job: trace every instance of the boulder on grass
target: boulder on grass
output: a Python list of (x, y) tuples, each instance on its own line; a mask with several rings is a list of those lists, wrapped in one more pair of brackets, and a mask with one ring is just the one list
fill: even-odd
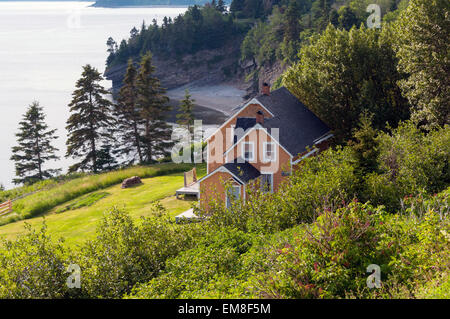
[(140, 178), (141, 177), (135, 176), (134, 177), (128, 178), (123, 181), (122, 184), (121, 188), (123, 189), (131, 187), (137, 185), (141, 184), (142, 182)]

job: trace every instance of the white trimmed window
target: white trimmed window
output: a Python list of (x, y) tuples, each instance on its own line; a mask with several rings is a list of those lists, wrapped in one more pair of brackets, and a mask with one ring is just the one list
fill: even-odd
[(277, 151), (276, 144), (272, 142), (264, 142), (263, 145), (263, 158), (264, 162), (275, 162), (277, 159)]
[(232, 202), (238, 200), (240, 197), (241, 187), (237, 185), (232, 185), (226, 192), (226, 208), (231, 208), (232, 206)]
[(273, 174), (261, 174), (261, 190), (265, 193), (273, 193)]
[(246, 161), (250, 162), (254, 161), (254, 143), (252, 142), (243, 142), (242, 145), (242, 150), (241, 152), (243, 157)]

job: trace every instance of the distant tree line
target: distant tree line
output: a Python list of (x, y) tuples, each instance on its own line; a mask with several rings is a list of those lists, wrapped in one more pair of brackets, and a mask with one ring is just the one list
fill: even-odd
[(130, 57), (135, 57), (150, 51), (155, 55), (162, 57), (175, 57), (197, 52), (204, 49), (215, 49), (222, 46), (247, 30), (245, 26), (237, 24), (233, 21), (232, 16), (226, 13), (224, 1), (220, 0), (208, 4), (202, 7), (196, 5), (192, 6), (182, 15), (181, 14), (173, 19), (169, 17), (164, 17), (162, 25), (158, 25), (158, 21), (153, 19), (152, 24), (147, 26), (144, 21), (139, 31), (135, 26), (130, 32), (130, 38), (117, 43), (114, 39), (109, 38), (107, 42), (109, 55), (107, 59), (107, 65), (111, 66), (122, 63), (126, 63)]
[[(373, 2), (368, 0), (347, 0), (343, 1), (329, 0), (285, 0), (261, 1), (261, 7), (258, 14), (253, 15), (249, 5), (253, 0), (233, 0), (230, 8), (233, 16), (258, 18), (258, 22), (247, 34), (242, 44), (241, 51), (242, 59), (254, 59), (259, 66), (270, 65), (277, 61), (282, 61), (287, 64), (291, 64), (298, 60), (297, 53), (312, 35), (322, 33), (330, 23), (336, 28), (348, 30), (354, 26), (360, 27), (361, 23), (365, 23), (369, 15), (366, 11), (367, 6)], [(398, 14), (397, 9), (406, 7), (408, 0), (380, 0), (375, 3), (380, 4), (385, 20), (393, 20)], [(263, 8), (264, 3), (272, 5)]]
[(97, 0), (94, 6), (101, 7), (106, 7), (129, 6), (138, 6), (159, 5), (181, 5), (185, 6), (192, 5), (203, 5), (211, 0)]

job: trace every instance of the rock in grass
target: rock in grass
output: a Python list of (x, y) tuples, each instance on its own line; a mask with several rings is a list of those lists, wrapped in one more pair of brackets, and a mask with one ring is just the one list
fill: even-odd
[(142, 182), (139, 176), (133, 176), (135, 177), (128, 178), (123, 181), (122, 184), (121, 188), (123, 189), (131, 187), (137, 185), (141, 184)]

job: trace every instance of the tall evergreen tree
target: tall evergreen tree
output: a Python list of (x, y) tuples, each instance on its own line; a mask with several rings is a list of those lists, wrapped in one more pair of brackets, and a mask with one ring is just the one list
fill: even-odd
[(430, 126), (450, 124), (450, 40), (450, 2), (446, 0), (411, 0), (406, 10), (402, 12), (396, 26), (397, 37), (398, 41), (396, 50), (399, 60), (398, 67), (400, 71), (408, 74), (408, 78), (401, 81), (400, 85), (404, 94), (408, 99), (414, 108), (413, 117)]
[(194, 117), (193, 110), (195, 101), (191, 96), (188, 89), (186, 89), (185, 92), (185, 98), (181, 101), (180, 106), (180, 112), (177, 116), (177, 124), (184, 125), (182, 126), (187, 126), (189, 132), (193, 131), (192, 130), (192, 126), (194, 121)]
[(245, 5), (245, 0), (232, 0), (231, 4), (230, 5), (230, 11), (233, 13), (235, 13), (243, 10)]
[(226, 6), (224, 0), (218, 0), (216, 8), (219, 12), (223, 12), (222, 13), (226, 11)]
[[(67, 141), (67, 150), (66, 157), (81, 158), (81, 161), (70, 167), (68, 171), (75, 171), (79, 170), (97, 172), (104, 170), (105, 154), (102, 154), (102, 163), (99, 162), (99, 151), (103, 145), (108, 145), (112, 138), (111, 129), (114, 125), (114, 119), (111, 114), (112, 104), (105, 96), (109, 93), (100, 83), (103, 78), (96, 68), (86, 64), (83, 68), (82, 76), (76, 83), (76, 90), (72, 93), (73, 98), (69, 105), (71, 114), (67, 122), (67, 129), (69, 133), (69, 137)], [(114, 161), (111, 157), (109, 161)]]
[(146, 162), (152, 162), (160, 156), (167, 156), (169, 153), (169, 147), (174, 144), (170, 141), (171, 135), (171, 128), (166, 121), (167, 112), (172, 108), (168, 105), (169, 99), (165, 94), (165, 89), (161, 87), (159, 79), (154, 76), (155, 68), (152, 64), (152, 56), (150, 52), (145, 55), (141, 59), (139, 71), (136, 82), (136, 87), (138, 95), (137, 106), (141, 110), (144, 121), (145, 130), (143, 140), (144, 157)]
[(16, 184), (30, 184), (51, 177), (60, 171), (59, 169), (49, 169), (45, 170), (43, 167), (44, 163), (50, 160), (57, 160), (60, 158), (54, 154), (58, 149), (51, 145), (51, 142), (58, 137), (55, 135), (56, 129), (48, 130), (48, 126), (45, 122), (45, 115), (42, 108), (36, 100), (28, 108), (22, 120), (19, 124), (19, 132), (15, 135), (17, 136), (18, 146), (14, 146), (12, 149), (13, 154), (11, 158), (15, 163), (16, 174), (17, 178), (12, 181)]
[(339, 9), (339, 16), (338, 21), (339, 23), (339, 27), (343, 28), (346, 30), (350, 30), (352, 26), (356, 25), (358, 28), (358, 18), (357, 18), (355, 13), (349, 7), (345, 6)]
[(137, 160), (140, 164), (144, 162), (144, 155), (142, 147), (143, 139), (143, 133), (142, 129), (144, 122), (141, 109), (137, 106), (137, 87), (136, 89), (137, 70), (134, 66), (131, 58), (128, 62), (128, 67), (123, 81), (123, 85), (119, 92), (118, 103), (116, 104), (114, 113), (117, 120), (117, 124), (118, 140), (119, 144), (117, 148), (117, 153), (126, 157), (126, 161), (129, 163), (133, 163)]
[(353, 139), (349, 143), (353, 151), (356, 162), (356, 166), (362, 175), (375, 171), (377, 168), (377, 162), (379, 153), (377, 148), (378, 144), (376, 139), (377, 135), (377, 131), (372, 127), (373, 114), (369, 114), (368, 112), (363, 112), (361, 115), (359, 127), (354, 129), (353, 134)]

